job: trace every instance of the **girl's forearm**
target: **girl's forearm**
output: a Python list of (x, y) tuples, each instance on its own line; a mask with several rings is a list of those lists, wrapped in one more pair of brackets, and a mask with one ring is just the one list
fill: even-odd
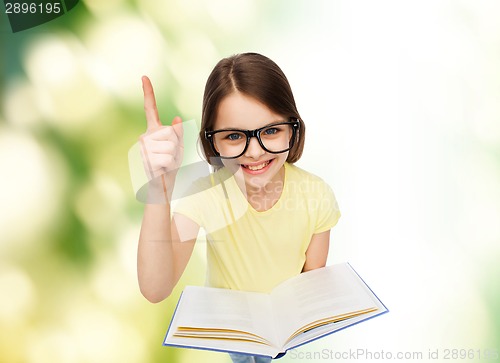
[[(159, 302), (169, 296), (176, 282), (176, 276), (174, 260), (174, 254), (172, 246), (172, 224), (170, 212), (170, 204), (168, 198), (163, 197), (163, 203), (149, 204), (145, 205), (140, 235), (139, 240), (137, 266), (139, 286), (142, 294), (151, 302)], [(150, 190), (149, 196), (156, 194), (157, 201), (164, 192), (162, 186), (158, 187), (153, 185), (154, 189)]]

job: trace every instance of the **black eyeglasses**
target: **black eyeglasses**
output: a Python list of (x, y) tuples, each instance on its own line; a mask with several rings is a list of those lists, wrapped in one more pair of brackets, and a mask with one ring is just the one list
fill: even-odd
[(289, 150), (293, 147), (300, 124), (299, 120), (291, 117), (289, 121), (284, 121), (276, 122), (254, 130), (233, 129), (233, 128), (210, 131), (205, 131), (205, 137), (209, 142), (216, 156), (225, 159), (237, 158), (244, 154), (247, 149), (252, 137), (256, 137), (261, 147), (267, 152), (277, 154), (285, 152)]

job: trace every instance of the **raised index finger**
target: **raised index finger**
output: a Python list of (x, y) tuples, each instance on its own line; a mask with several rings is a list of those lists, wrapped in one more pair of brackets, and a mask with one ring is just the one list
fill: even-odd
[(152, 130), (158, 128), (161, 124), (159, 117), (153, 88), (150, 79), (146, 76), (142, 76), (142, 82), (144, 97), (144, 108), (146, 116), (147, 124), (147, 129)]

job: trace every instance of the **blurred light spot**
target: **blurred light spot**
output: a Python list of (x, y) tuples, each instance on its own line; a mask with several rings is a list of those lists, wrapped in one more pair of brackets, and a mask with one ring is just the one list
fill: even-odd
[(85, 63), (87, 68), (90, 75), (93, 79), (95, 83), (99, 84), (103, 89), (112, 90), (114, 86), (113, 85), (111, 77), (108, 72), (106, 67), (97, 57), (89, 55), (86, 59)]
[(229, 356), (219, 352), (207, 350), (191, 349), (184, 349), (179, 357), (179, 363), (191, 363), (195, 362), (212, 363), (228, 363), (232, 362)]
[(28, 363), (69, 363), (80, 362), (83, 360), (79, 359), (74, 340), (67, 332), (61, 329), (49, 328), (33, 329), (26, 345), (26, 357)]
[(179, 45), (175, 52), (169, 59), (169, 65), (178, 82), (183, 86), (200, 88), (203, 89), (209, 74), (217, 62), (219, 57), (214, 45), (209, 37), (201, 32), (184, 31), (179, 37)]
[(202, 97), (202, 93), (207, 79), (212, 69), (220, 58), (214, 45), (208, 36), (200, 32), (184, 31), (179, 37), (179, 45), (175, 53), (172, 53), (169, 59), (170, 70), (176, 81), (180, 85), (173, 94), (176, 105), (181, 113), (193, 118), (193, 110), (199, 110)]
[[(179, 88), (173, 96), (175, 104), (181, 115), (185, 115), (184, 119), (187, 117), (192, 117), (195, 112), (200, 108), (200, 100), (201, 96), (192, 89)], [(197, 113), (201, 116), (201, 111)], [(196, 145), (189, 145), (193, 147)]]
[(69, 47), (76, 46), (74, 40), (69, 37), (63, 36), (56, 37), (52, 35), (42, 37), (34, 40), (32, 44), (27, 48), (25, 59), (27, 71), (30, 78), (34, 83), (50, 87), (59, 86), (64, 83), (73, 81), (77, 72), (78, 62), (77, 57)]
[[(257, 18), (257, 9), (255, 1), (243, 0), (205, 0), (204, 4), (208, 12), (214, 20), (215, 23), (223, 30), (231, 33), (232, 34), (240, 32), (248, 28), (249, 24)], [(188, 12), (190, 3), (189, 1), (183, 2), (184, 11)]]
[(116, 10), (122, 7), (126, 0), (109, 0), (105, 1), (99, 0), (83, 0), (83, 2), (87, 7), (94, 15), (101, 16), (106, 16), (111, 12)]
[(2, 363), (18, 362), (22, 362), (26, 361), (25, 357), (26, 347), (26, 333), (28, 329), (29, 321), (27, 321), (22, 324), (17, 324), (13, 321), (14, 325), (3, 322), (0, 322), (1, 329), (0, 330), (0, 357)]
[[(102, 259), (93, 272), (94, 274), (92, 285), (93, 289), (98, 297), (106, 304), (112, 305), (117, 309), (121, 309), (123, 310), (130, 306), (130, 303), (139, 296), (138, 292), (136, 276), (126, 273), (121, 265), (119, 260), (107, 256)], [(133, 249), (135, 255), (136, 249)]]
[(25, 81), (24, 80), (16, 79), (9, 84), (5, 93), (4, 106), (3, 108), (6, 121), (17, 126), (31, 126), (40, 120), (40, 111), (38, 108), (36, 93), (32, 86)]
[(157, 30), (135, 16), (122, 14), (107, 18), (99, 24), (95, 24), (89, 29), (85, 37), (92, 59), (93, 68), (96, 72), (107, 75), (103, 83), (111, 87), (112, 91), (121, 97), (128, 99), (140, 99), (142, 95), (140, 90), (141, 84), (141, 75), (147, 74), (153, 79), (160, 76), (164, 70), (160, 68), (165, 57), (165, 44)]
[(107, 96), (99, 86), (94, 81), (88, 69), (87, 54), (78, 40), (69, 34), (58, 34), (56, 35), (44, 35), (36, 38), (26, 51), (25, 66), (29, 79), (33, 82), (37, 95), (38, 104), (43, 116), (50, 122), (54, 123), (61, 129), (78, 133), (81, 127), (93, 121), (96, 115), (107, 103)]
[[(172, 0), (168, 1), (146, 0), (142, 0), (136, 4), (144, 15), (145, 18), (150, 19), (159, 24), (165, 34), (169, 37), (175, 38), (180, 34), (188, 29), (197, 28), (201, 31), (200, 26), (205, 28), (205, 31), (213, 30), (207, 26), (207, 21), (206, 12), (201, 1)], [(209, 26), (214, 24), (209, 21)]]
[(118, 239), (118, 253), (122, 269), (132, 278), (137, 279), (137, 252), (138, 240), (140, 232), (140, 225), (136, 223), (129, 222), (129, 228), (125, 229), (122, 234)]
[(64, 191), (65, 178), (62, 172), (61, 165), (55, 154), (51, 154), (49, 150), (44, 150), (33, 138), (9, 130), (0, 128), (0, 168), (2, 175), (0, 193), (0, 226), (1, 236), (0, 250), (23, 253), (36, 251), (37, 241), (45, 228), (55, 221), (54, 217), (59, 208), (62, 195)]
[(69, 332), (72, 337), (79, 355), (80, 361), (84, 362), (101, 363), (107, 363), (114, 362), (127, 363), (148, 362), (150, 358), (148, 352), (145, 348), (145, 343), (144, 338), (123, 319), (120, 320), (110, 312), (102, 310), (102, 308), (97, 306), (85, 306), (85, 304), (72, 306), (67, 321), (69, 328)]
[(95, 232), (113, 232), (113, 226), (117, 225), (117, 216), (122, 215), (122, 211), (124, 207), (125, 199), (123, 191), (117, 183), (111, 178), (96, 172), (92, 177), (90, 182), (85, 184), (75, 197), (75, 210), (80, 219), (86, 224), (88, 228)]
[(2, 291), (2, 298), (0, 298), (0, 320), (3, 324), (10, 323), (15, 323), (29, 318), (28, 314), (30, 313), (35, 303), (35, 290), (32, 282), (29, 276), (23, 271), (17, 268), (13, 267), (2, 266), (0, 270), (0, 291)]

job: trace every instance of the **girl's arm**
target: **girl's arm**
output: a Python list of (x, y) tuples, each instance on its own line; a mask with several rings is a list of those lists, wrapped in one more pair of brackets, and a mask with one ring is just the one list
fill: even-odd
[[(176, 213), (171, 221), (170, 216), (170, 203), (165, 204), (146, 204), (145, 206), (139, 242), (137, 263), (139, 287), (144, 297), (151, 302), (156, 303), (161, 301), (169, 296), (183, 273), (192, 253), (198, 232), (199, 226), (188, 218)], [(183, 230), (182, 239), (179, 235), (178, 228)]]
[(169, 296), (183, 272), (191, 255), (199, 228), (197, 224), (185, 217), (176, 214), (172, 221), (170, 202), (175, 182), (177, 170), (182, 165), (183, 151), (183, 132), (181, 119), (177, 116), (170, 126), (163, 126), (160, 122), (153, 89), (150, 81), (147, 77), (143, 77), (144, 105), (147, 122), (147, 132), (140, 137), (141, 152), (145, 169), (150, 181), (148, 188), (148, 201), (145, 207), (139, 240), (137, 265), (139, 286), (143, 295), (151, 302), (159, 302)]
[(330, 230), (321, 233), (315, 234), (313, 236), (306, 252), (306, 260), (302, 270), (304, 272), (322, 267), (326, 265), (328, 255), (330, 235)]

